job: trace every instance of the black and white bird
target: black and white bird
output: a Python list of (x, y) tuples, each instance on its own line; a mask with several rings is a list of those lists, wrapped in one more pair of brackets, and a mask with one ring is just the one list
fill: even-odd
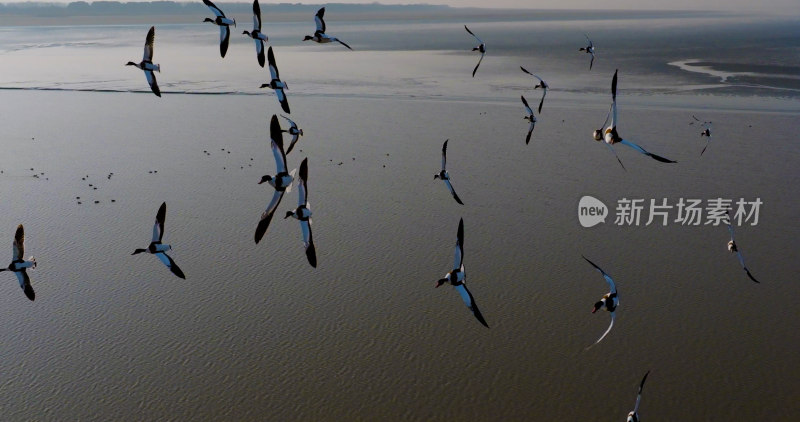
[(18, 280), (20, 286), (29, 300), (35, 301), (35, 293), (32, 288), (29, 276), (26, 271), (29, 268), (33, 269), (36, 268), (36, 259), (32, 256), (25, 260), (24, 255), (24, 229), (22, 224), (17, 226), (13, 244), (12, 261), (7, 268), (0, 269), (0, 271), (10, 271), (14, 272)]
[(289, 122), (290, 126), (289, 129), (283, 131), (293, 136), (292, 137), (289, 147), (285, 150), (287, 155), (291, 152), (294, 146), (297, 142), (302, 135), (303, 137), (303, 130), (292, 120), (286, 116), (280, 115)]
[(203, 3), (214, 13), (216, 17), (215, 19), (205, 18), (203, 22), (210, 22), (219, 26), (220, 32), (220, 52), (222, 57), (224, 58), (228, 48), (230, 37), (230, 31), (229, 26), (231, 25), (236, 26), (236, 21), (226, 17), (222, 10), (209, 0), (203, 0)]
[(463, 205), (463, 203), (455, 192), (453, 187), (450, 181), (450, 176), (446, 169), (446, 154), (447, 146), (449, 139), (444, 142), (442, 149), (442, 164), (441, 171), (434, 175), (434, 180), (441, 179), (445, 184), (457, 203)]
[(353, 50), (349, 45), (337, 38), (326, 34), (326, 25), (323, 18), (325, 11), (325, 7), (321, 7), (315, 15), (316, 29), (313, 36), (306, 35), (303, 40), (304, 41), (310, 40), (319, 43), (325, 43), (338, 42), (349, 49)]
[(479, 43), (479, 45), (473, 48), (472, 51), (478, 51), (482, 54), (472, 73), (472, 77), (474, 77), (477, 70), (481, 63), (486, 51), (486, 44), (478, 37), (465, 25), (466, 31), (476, 39)]
[(589, 70), (591, 70), (593, 65), (593, 62), (595, 58), (595, 48), (592, 41), (591, 40), (588, 36), (587, 34), (584, 34), (588, 42), (588, 46), (579, 48), (579, 51), (583, 51), (591, 55), (590, 67)]
[(274, 188), (274, 193), (270, 202), (261, 216), (255, 232), (255, 243), (258, 244), (266, 232), (274, 214), (285, 192), (290, 191), (293, 181), (294, 169), (290, 174), (287, 170), (286, 157), (283, 146), (282, 132), (277, 115), (273, 115), (270, 124), (271, 149), (276, 163), (276, 176), (264, 175), (259, 182), (259, 184), (267, 182)]
[(638, 391), (634, 409), (629, 413), (626, 422), (640, 422), (640, 418), (638, 414), (638, 409), (641, 401), (643, 386), (648, 375), (650, 371), (647, 372), (642, 379), (640, 383)]
[(534, 89), (543, 88), (543, 94), (538, 107), (538, 113), (541, 114), (544, 99), (547, 93), (549, 86), (542, 78), (528, 71), (524, 67), (520, 66), (520, 67), (523, 72), (533, 76), (539, 80), (538, 84), (534, 86)]
[(606, 272), (584, 256), (582, 256), (586, 261), (599, 271), (610, 286), (610, 292), (604, 295), (593, 307), (592, 314), (601, 309), (610, 312), (611, 320), (609, 327), (598, 340), (586, 349), (590, 348), (600, 342), (611, 330), (615, 321), (615, 312), (619, 304), (618, 296), (614, 281)]
[(521, 96), (521, 100), (526, 110), (526, 114), (523, 118), (529, 122), (529, 126), (526, 138), (526, 146), (529, 142), (537, 120), (532, 109), (530, 107), (527, 101), (524, 96)]
[(253, 28), (252, 32), (246, 30), (241, 34), (247, 35), (254, 40), (255, 44), (258, 62), (261, 67), (264, 67), (265, 63), (264, 43), (269, 40), (268, 36), (261, 32), (262, 25), (261, 20), (261, 12), (258, 0), (254, 0), (253, 5)]
[(163, 244), (162, 241), (164, 233), (164, 228), (166, 209), (166, 203), (164, 202), (160, 207), (157, 213), (153, 230), (151, 243), (149, 245), (147, 249), (137, 249), (131, 254), (134, 255), (145, 252), (155, 255), (174, 274), (180, 278), (185, 279), (185, 275), (177, 265), (172, 258), (167, 255), (166, 252), (172, 249), (170, 245)]
[(290, 110), (287, 97), (284, 90), (288, 89), (288, 85), (280, 79), (279, 72), (274, 56), (272, 47), (270, 46), (268, 50), (268, 56), (269, 68), (271, 76), (271, 82), (260, 85), (260, 88), (270, 88), (274, 90), (283, 110), (287, 113), (290, 113)]
[(156, 96), (161, 97), (160, 90), (155, 77), (154, 72), (160, 72), (160, 64), (153, 64), (154, 40), (154, 27), (151, 27), (148, 32), (145, 41), (143, 58), (141, 62), (137, 63), (130, 61), (125, 66), (134, 66), (144, 71), (148, 83), (152, 91)]
[[(604, 141), (611, 150), (622, 167), (625, 168), (615, 151), (613, 145), (619, 143), (630, 147), (637, 151), (658, 161), (666, 163), (675, 163), (677, 162), (649, 152), (640, 146), (632, 142), (620, 137), (617, 131), (617, 107), (616, 103), (617, 81), (617, 69), (615, 73), (612, 79), (612, 84), (611, 88), (612, 96), (612, 102), (605, 121), (601, 127), (593, 132), (593, 136), (595, 140), (600, 142)], [(610, 118), (610, 124), (605, 130), (601, 129), (609, 123)]]
[(734, 237), (734, 228), (733, 228), (730, 214), (730, 210), (728, 210), (727, 219), (726, 223), (730, 234), (731, 238), (727, 245), (727, 248), (730, 253), (736, 253), (741, 265), (750, 279), (756, 283), (760, 283), (751, 273), (745, 264), (743, 256), (736, 243)]
[(310, 265), (316, 269), (317, 261), (311, 228), (312, 223), (310, 205), (308, 201), (308, 188), (307, 184), (308, 178), (308, 174), (307, 157), (301, 163), (299, 170), (298, 206), (294, 211), (287, 211), (285, 218), (293, 217), (299, 220), (302, 232), (306, 256)]
[(488, 328), (488, 325), (478, 308), (474, 298), (465, 285), (466, 278), (465, 273), (465, 268), (463, 263), (464, 249), (463, 250), (464, 242), (463, 217), (459, 223), (457, 235), (457, 240), (455, 248), (455, 254), (453, 270), (449, 272), (441, 279), (437, 283), (437, 288), (448, 282), (457, 290), (465, 304), (470, 310), (479, 322)]
[[(700, 154), (702, 156), (709, 144), (711, 139), (711, 131), (712, 121), (703, 121), (702, 124), (703, 129), (700, 133), (701, 138), (706, 136), (706, 144)], [(692, 117), (699, 122), (699, 120), (693, 115)]]

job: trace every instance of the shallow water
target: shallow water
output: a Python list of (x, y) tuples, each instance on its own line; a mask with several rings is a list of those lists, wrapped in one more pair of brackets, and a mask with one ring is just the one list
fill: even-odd
[[(0, 410), (8, 420), (464, 420), (623, 419), (633, 405), (640, 376), (651, 369), (640, 412), (647, 420), (794, 420), (800, 417), (798, 340), (796, 224), (799, 147), (796, 103), (786, 99), (687, 95), (643, 96), (630, 91), (627, 75), (620, 78), (620, 132), (678, 164), (660, 164), (621, 146), (616, 148), (628, 171), (589, 136), (607, 112), (607, 94), (577, 96), (551, 91), (530, 145), (523, 144), (527, 127), (517, 95), (537, 97), (524, 78), (504, 79), (509, 87), (497, 98), (468, 90), (472, 56), (447, 56), (429, 63), (432, 75), (466, 65), (465, 78), (424, 80), (425, 68), (411, 67), (372, 77), (356, 96), (335, 84), (312, 85), (313, 71), (294, 64), (309, 60), (298, 47), (281, 49), (293, 114), (306, 133), (288, 159), (291, 169), (309, 157), (309, 192), (320, 268), (312, 269), (304, 259), (298, 222), (277, 217), (295, 206), (296, 192), (286, 195), (263, 242), (255, 246), (252, 233), (272, 191), (257, 181), (275, 170), (266, 132), (270, 115), (280, 111), (274, 95), (165, 95), (160, 100), (147, 93), (4, 90), (0, 110), (5, 159), (0, 166), (0, 195), (5, 198), (0, 233), (10, 244), (16, 224), (25, 223), (27, 253), (36, 256), (40, 265), (31, 275), (38, 299), (30, 304), (9, 273), (0, 287), (0, 335), (6, 345), (0, 365)], [(737, 228), (737, 241), (760, 285), (753, 284), (725, 248), (729, 233), (722, 226), (619, 227), (609, 223), (585, 230), (578, 224), (576, 206), (582, 195), (593, 195), (612, 207), (622, 198), (746, 198), (763, 200), (759, 224)], [(163, 69), (165, 83), (182, 69), (205, 90), (256, 93), (265, 71), (257, 68), (250, 42), (231, 49), (223, 62), (212, 45), (192, 47), (210, 51), (201, 70), (182, 60)], [(451, 268), (458, 218), (465, 220), (465, 261), (470, 289), (492, 329), (481, 327), (449, 286), (434, 290), (435, 281)], [(129, 254), (148, 243), (155, 211), (167, 201), (166, 236), (188, 280), (174, 278), (154, 257)], [(77, 80), (115, 81), (140, 90), (145, 78), (121, 64), (139, 53), (139, 40), (128, 48), (90, 47), (87, 54), (121, 57)], [(588, 312), (608, 286), (581, 257), (583, 253), (615, 278), (621, 302), (615, 327), (603, 343), (584, 351), (607, 327), (608, 315)], [(352, 57), (379, 56), (367, 69), (337, 59), (340, 53), (309, 46), (330, 68), (349, 67), (355, 75), (375, 67), (390, 69), (392, 60), (412, 53), (344, 52)], [(441, 142), (449, 138), (448, 169), (464, 206), (459, 206), (432, 175), (439, 170)], [(704, 155), (692, 114), (713, 122), (713, 141)], [(36, 85), (46, 85), (53, 69), (26, 67)], [(396, 83), (402, 71), (423, 79), (426, 89)], [(763, 104), (758, 111), (735, 111), (748, 103)]]

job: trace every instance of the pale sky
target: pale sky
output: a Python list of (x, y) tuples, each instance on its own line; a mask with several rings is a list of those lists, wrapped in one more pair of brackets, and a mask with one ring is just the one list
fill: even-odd
[[(335, 0), (330, 3), (366, 3), (401, 4), (441, 4), (457, 7), (523, 8), (550, 9), (604, 9), (657, 10), (694, 10), (745, 11), (751, 11), (769, 14), (787, 13), (791, 15), (800, 15), (800, 0), (668, 0), (551, 0), (380, 0), (376, 1), (354, 0)], [(0, 0), (0, 3), (12, 3), (34, 1), (57, 3), (68, 3), (75, 0)], [(275, 1), (261, 0), (261, 4), (280, 3), (296, 3), (298, 0), (281, 0)], [(248, 3), (248, 0), (216, 0), (220, 3)], [(321, 0), (299, 2), (309, 4), (323, 4), (329, 3)], [(149, 1), (147, 0), (115, 0), (120, 2), (135, 1)]]

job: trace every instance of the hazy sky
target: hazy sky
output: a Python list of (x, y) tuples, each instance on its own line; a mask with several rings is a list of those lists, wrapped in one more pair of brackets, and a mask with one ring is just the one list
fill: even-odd
[[(800, 0), (764, 0), (760, 1), (748, 0), (608, 0), (601, 1), (592, 0), (377, 0), (376, 3), (395, 4), (416, 4), (420, 3), (435, 4), (444, 4), (456, 7), (484, 7), (560, 9), (599, 9), (604, 8), (619, 9), (697, 10), (757, 11), (768, 14), (787, 13), (794, 15), (800, 15)], [(336, 0), (332, 3), (370, 3), (374, 0)], [(287, 2), (294, 3), (298, 0), (281, 0), (277, 1), (261, 0), (262, 4)], [(32, 0), (46, 2), (67, 3), (75, 0)], [(326, 4), (325, 0), (299, 2), (310, 4)], [(246, 0), (216, 0), (220, 3), (233, 2), (249, 2)], [(0, 3), (10, 3), (27, 1), (31, 0), (0, 0)], [(148, 1), (146, 0), (116, 0), (121, 2), (128, 1)]]

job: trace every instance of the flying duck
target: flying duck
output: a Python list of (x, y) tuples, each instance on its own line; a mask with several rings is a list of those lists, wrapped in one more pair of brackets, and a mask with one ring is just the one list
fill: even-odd
[(286, 151), (287, 156), (290, 153), (296, 143), (299, 139), (299, 137), (303, 136), (303, 130), (299, 128), (296, 123), (284, 115), (280, 115), (290, 123), (290, 127), (288, 130), (284, 130), (284, 132), (289, 133), (292, 137), (290, 144)]
[(477, 70), (481, 63), (486, 51), (486, 46), (484, 42), (471, 31), (470, 31), (466, 25), (465, 26), (466, 31), (475, 38), (476, 38), (479, 43), (479, 45), (471, 50), (474, 51), (478, 51), (481, 53), (481, 57), (475, 67), (472, 73), (472, 77), (474, 77)]
[(591, 313), (594, 313), (602, 308), (610, 313), (611, 317), (611, 322), (608, 328), (596, 342), (587, 348), (587, 349), (599, 343), (610, 331), (614, 325), (615, 317), (615, 311), (619, 304), (617, 292), (614, 281), (608, 274), (595, 264), (584, 256), (582, 256), (586, 261), (599, 271), (610, 286), (610, 292), (603, 296), (600, 301), (596, 302)]
[(311, 229), (311, 217), (312, 213), (309, 207), (307, 185), (308, 176), (307, 157), (301, 163), (299, 170), (298, 207), (292, 211), (287, 211), (285, 218), (293, 217), (299, 220), (302, 232), (306, 254), (309, 264), (316, 269), (317, 262)]
[(458, 204), (464, 205), (458, 196), (454, 190), (451, 183), (449, 174), (446, 170), (446, 153), (447, 145), (449, 139), (444, 142), (442, 149), (442, 168), (439, 173), (434, 175), (434, 180), (440, 179), (444, 182), (454, 198)]
[(728, 252), (737, 254), (739, 260), (743, 268), (746, 272), (749, 278), (756, 283), (761, 283), (753, 277), (750, 271), (746, 266), (742, 255), (734, 239), (734, 229), (731, 222), (730, 210), (729, 208), (727, 216), (728, 217), (726, 223), (731, 236), (731, 238), (727, 245)]
[(325, 35), (326, 27), (323, 17), (325, 11), (325, 7), (321, 7), (315, 15), (316, 29), (313, 36), (306, 35), (303, 40), (304, 41), (310, 40), (319, 43), (323, 43), (338, 42), (349, 49), (353, 50), (349, 45), (335, 37), (332, 37), (326, 34)]
[[(712, 122), (708, 121), (704, 121), (706, 122), (702, 122), (703, 129), (700, 133), (701, 138), (706, 136), (707, 140), (706, 144), (700, 154), (702, 156), (704, 152), (707, 148), (710, 142), (711, 138), (711, 133), (710, 129), (711, 129)], [(694, 115), (692, 116), (695, 120), (699, 121), (699, 119), (697, 119)]]
[(528, 144), (531, 138), (532, 132), (534, 130), (535, 124), (537, 120), (532, 110), (529, 105), (524, 96), (521, 97), (522, 102), (526, 110), (526, 114), (523, 118), (530, 122), (529, 127), (526, 138), (526, 145)]
[(643, 386), (648, 375), (650, 371), (647, 371), (640, 383), (638, 391), (637, 396), (636, 402), (633, 411), (629, 412), (626, 422), (640, 422), (639, 416), (637, 412), (640, 404)]
[(538, 84), (534, 86), (534, 89), (541, 88), (543, 89), (543, 94), (538, 107), (538, 113), (541, 114), (543, 103), (549, 86), (542, 78), (537, 75), (533, 74), (525, 69), (524, 67), (520, 66), (520, 67), (523, 72), (535, 77), (539, 80)]
[(640, 146), (630, 141), (621, 138), (618, 134), (616, 126), (617, 120), (616, 92), (617, 90), (617, 69), (612, 79), (612, 103), (603, 126), (607, 125), (610, 117), (611, 122), (604, 132), (601, 128), (594, 131), (593, 136), (596, 141), (602, 141), (604, 140), (614, 154), (621, 166), (625, 168), (613, 148), (614, 144), (619, 143), (626, 145), (641, 153), (661, 162), (668, 163), (675, 163), (677, 162), (649, 152)]
[(154, 71), (160, 72), (160, 65), (152, 63), (154, 44), (154, 26), (149, 29), (144, 47), (144, 52), (142, 61), (140, 63), (136, 63), (129, 61), (125, 66), (134, 66), (144, 71), (148, 83), (152, 91), (156, 96), (161, 97), (161, 94), (154, 73)]
[(588, 46), (579, 48), (579, 51), (584, 51), (589, 54), (591, 54), (590, 69), (589, 67), (590, 71), (592, 68), (593, 62), (595, 58), (595, 47), (594, 47), (592, 42), (589, 38), (587, 34), (584, 34), (588, 42)]
[(220, 28), (220, 52), (222, 57), (224, 58), (227, 51), (230, 37), (230, 32), (229, 25), (237, 26), (235, 20), (225, 17), (225, 14), (213, 3), (209, 0), (203, 0), (203, 3), (210, 8), (212, 12), (216, 15), (216, 19), (205, 18), (203, 22), (210, 22), (219, 26)]
[(273, 114), (270, 124), (271, 149), (276, 163), (276, 176), (264, 175), (258, 183), (261, 184), (265, 182), (269, 183), (275, 190), (272, 198), (266, 209), (261, 215), (255, 234), (255, 243), (258, 244), (266, 232), (273, 216), (285, 192), (291, 190), (292, 180), (293, 182), (294, 169), (291, 173), (287, 172), (286, 157), (283, 147), (282, 131), (277, 116)]
[(137, 249), (131, 254), (134, 255), (144, 252), (152, 254), (159, 258), (170, 270), (173, 274), (185, 280), (185, 275), (177, 265), (172, 258), (167, 255), (166, 252), (172, 249), (170, 245), (166, 245), (162, 243), (164, 228), (166, 209), (166, 204), (164, 201), (158, 210), (153, 230), (152, 239), (147, 249)]
[(465, 268), (463, 264), (463, 247), (464, 243), (463, 222), (463, 217), (459, 223), (457, 235), (457, 241), (455, 249), (454, 269), (446, 274), (442, 279), (438, 280), (436, 288), (448, 282), (458, 291), (466, 305), (482, 325), (489, 327), (478, 308), (474, 298), (465, 285)]
[(242, 35), (247, 35), (254, 40), (256, 48), (258, 62), (261, 67), (264, 67), (265, 63), (264, 44), (270, 38), (261, 32), (261, 12), (258, 0), (254, 0), (253, 5), (253, 28), (252, 32), (247, 31), (243, 31)]
[(269, 68), (271, 75), (271, 82), (260, 85), (260, 88), (270, 88), (274, 90), (281, 105), (281, 107), (286, 113), (290, 113), (288, 101), (284, 89), (288, 89), (288, 85), (284, 82), (280, 80), (279, 73), (271, 45), (268, 50), (268, 56)]
[(30, 279), (26, 271), (27, 268), (36, 269), (36, 262), (35, 258), (31, 256), (28, 260), (24, 260), (24, 229), (22, 223), (16, 228), (15, 238), (13, 242), (13, 248), (12, 261), (7, 268), (0, 269), (0, 271), (10, 271), (14, 272), (18, 279), (20, 286), (29, 300), (35, 301), (35, 293), (31, 285)]

